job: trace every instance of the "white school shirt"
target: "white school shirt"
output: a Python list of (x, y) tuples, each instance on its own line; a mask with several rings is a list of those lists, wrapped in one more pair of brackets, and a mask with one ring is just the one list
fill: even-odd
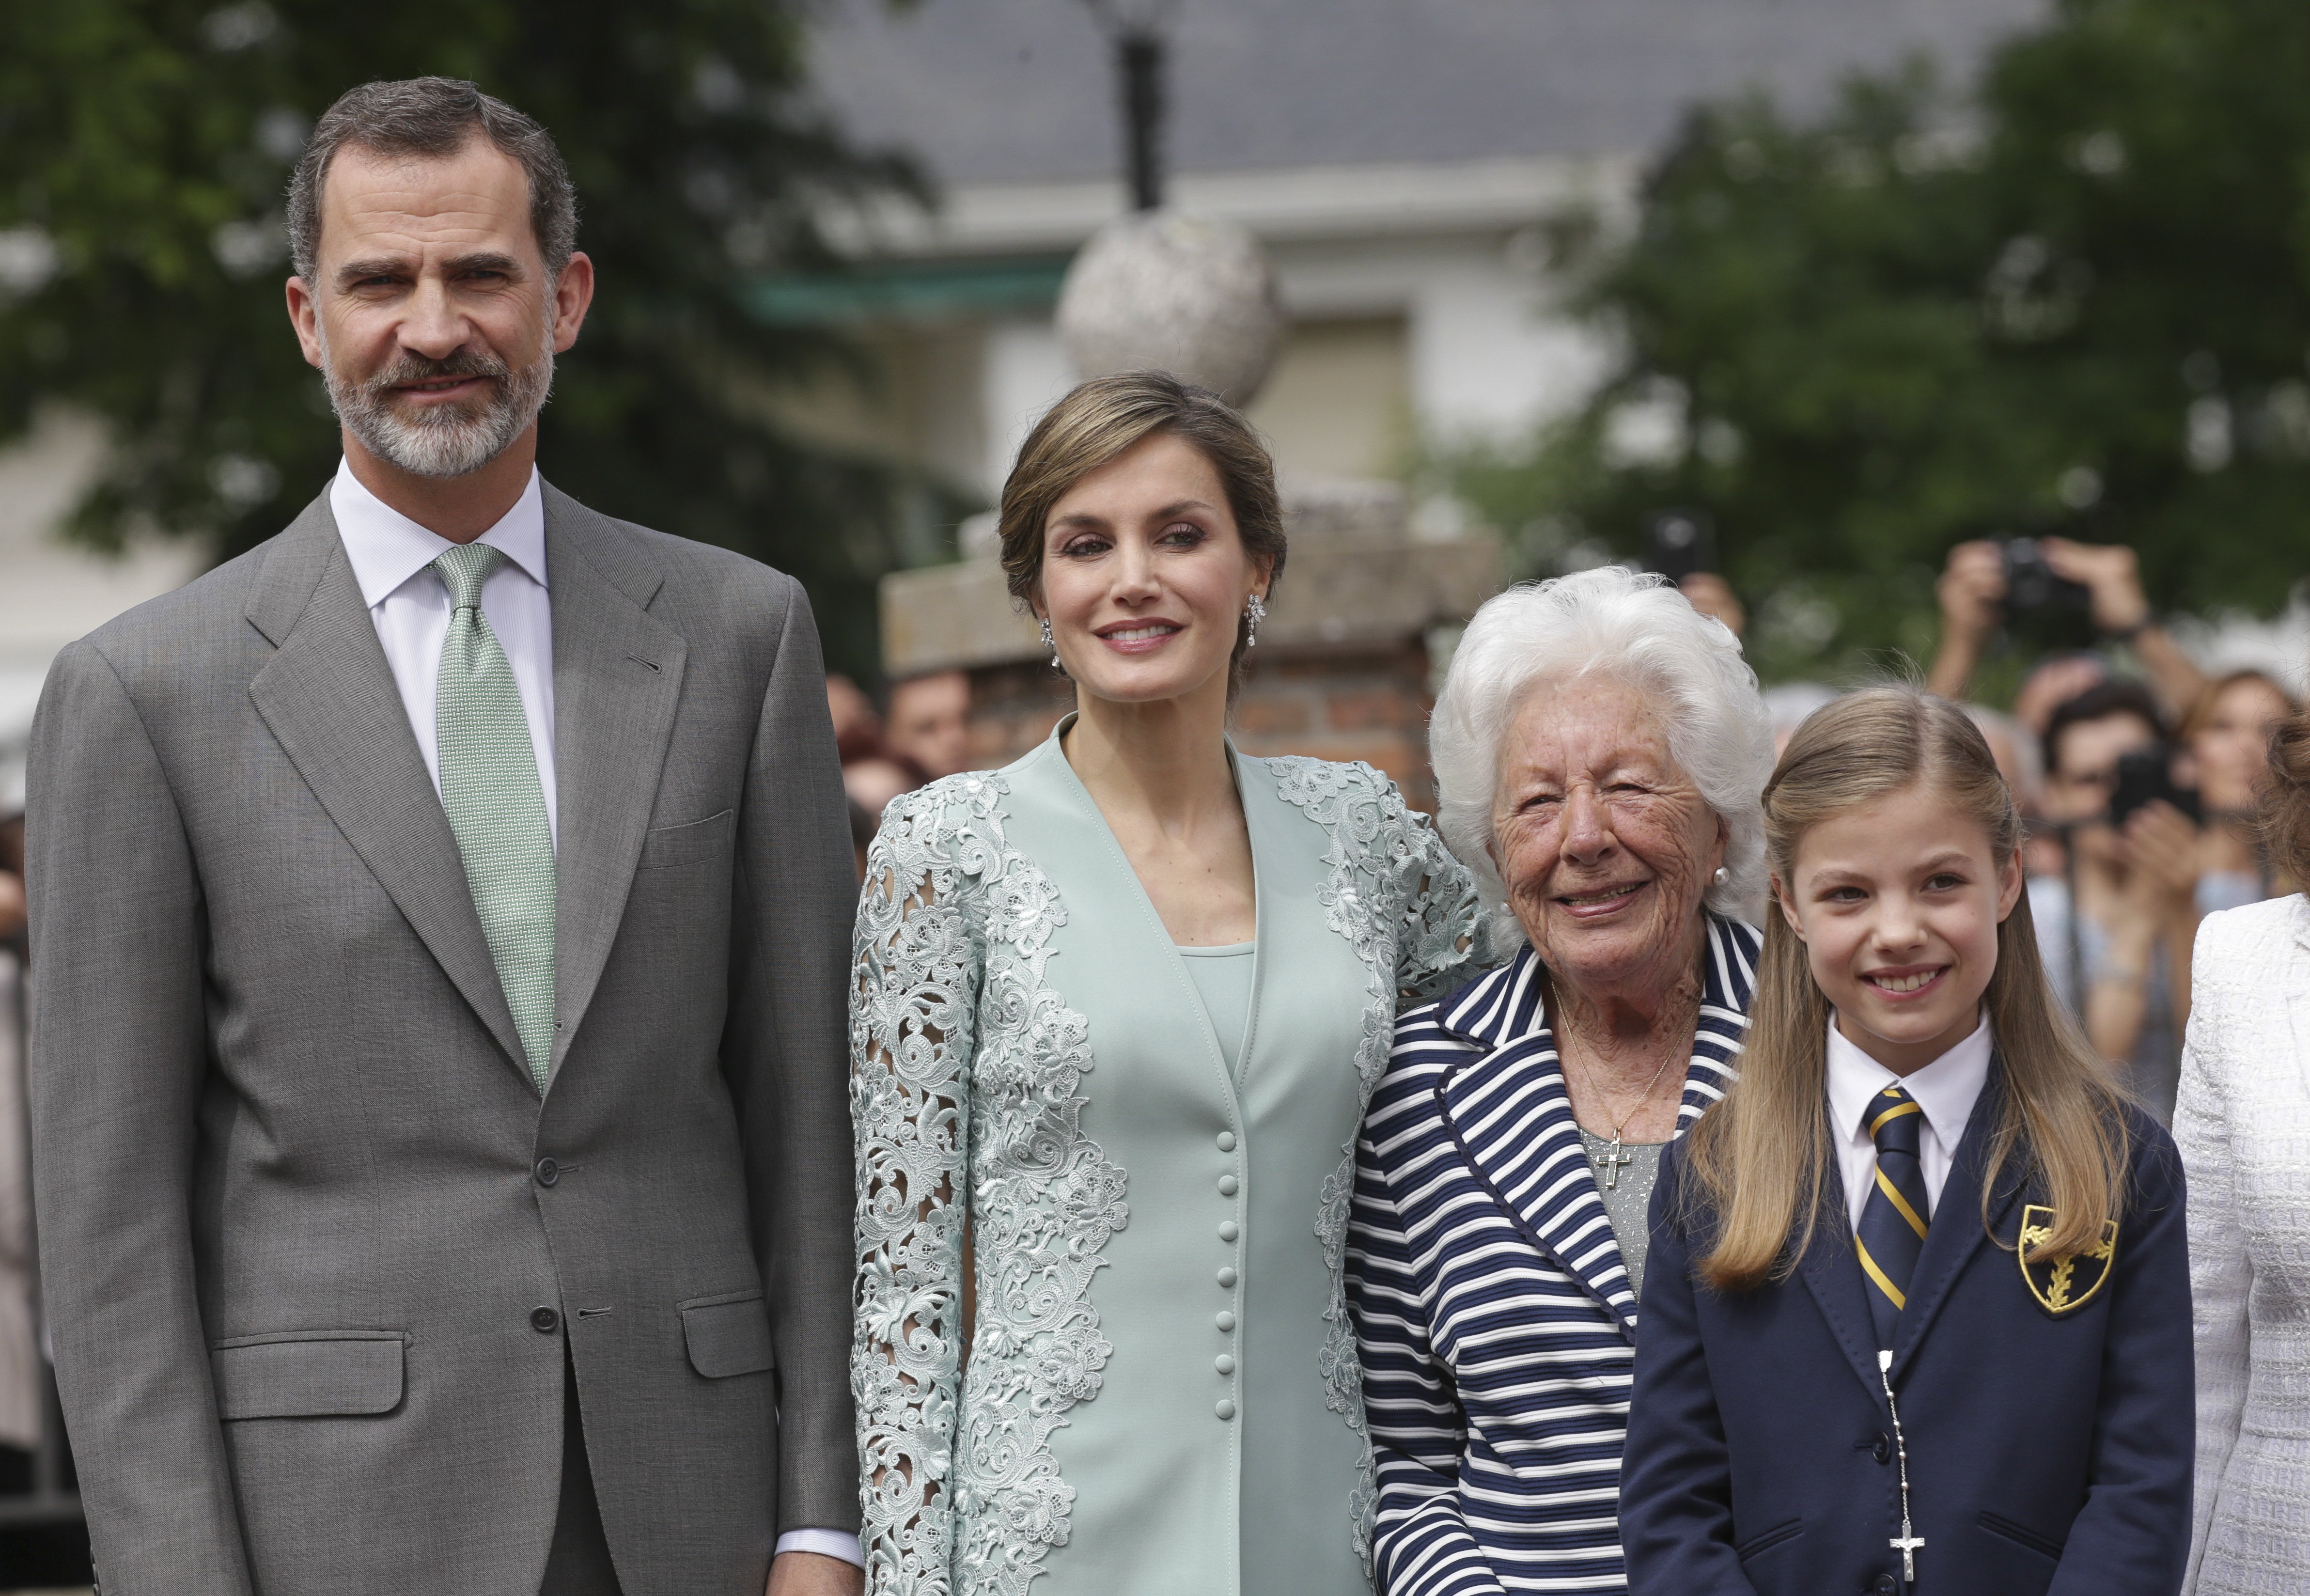
[(1993, 1052), (1992, 1034), (1985, 1013), (1974, 1031), (1946, 1053), (1906, 1077), (1898, 1076), (1843, 1036), (1831, 1014), (1827, 1044), (1827, 1092), (1849, 1220), (1856, 1227), (1873, 1180), (1877, 1153), (1863, 1118), (1875, 1096), (1888, 1086), (1899, 1085), (1922, 1109), (1919, 1159), (1930, 1204), (1936, 1210), (1959, 1142), (1987, 1078)]
[[(450, 617), (448, 594), (430, 562), (455, 545), (381, 502), (342, 463), (330, 489), (330, 508), (438, 795), (439, 788), (436, 698), (440, 655)], [(551, 621), (541, 481), (534, 467), (523, 493), (509, 511), (477, 540), (502, 550), (508, 559), (484, 582), (482, 609), (508, 658), (524, 708), (549, 822), (558, 846)], [(801, 1529), (780, 1535), (774, 1550), (813, 1552), (864, 1566), (857, 1536), (827, 1529)]]

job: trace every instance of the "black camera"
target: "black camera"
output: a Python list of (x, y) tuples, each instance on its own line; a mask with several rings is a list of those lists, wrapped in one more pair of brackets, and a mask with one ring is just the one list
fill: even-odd
[(2203, 820), (2198, 789), (2178, 785), (2171, 777), (2173, 751), (2162, 744), (2121, 755), (2116, 764), (2115, 783), (2108, 810), (2109, 824), (2122, 828), (2136, 811), (2152, 801), (2167, 802), (2195, 825)]
[(2057, 574), (2046, 561), (2041, 546), (2035, 538), (2017, 537), (2005, 540), (2002, 546), (2005, 587), (2004, 606), (2009, 612), (2085, 612), (2090, 603), (2089, 588)]

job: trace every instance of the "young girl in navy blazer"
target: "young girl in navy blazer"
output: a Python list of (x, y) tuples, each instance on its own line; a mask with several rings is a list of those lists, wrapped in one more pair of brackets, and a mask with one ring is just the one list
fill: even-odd
[(1629, 1586), (1637, 1596), (2171, 1596), (2181, 1585), (2189, 1536), (2193, 1411), (2191, 1314), (2181, 1167), (2167, 1134), (2126, 1100), (2049, 994), (2023, 889), (2019, 819), (1979, 732), (1954, 705), (1904, 687), (1848, 696), (1814, 714), (1793, 737), (1764, 795), (1775, 894), (1739, 1081), (1664, 1158), (1656, 1188), (1620, 1508)]

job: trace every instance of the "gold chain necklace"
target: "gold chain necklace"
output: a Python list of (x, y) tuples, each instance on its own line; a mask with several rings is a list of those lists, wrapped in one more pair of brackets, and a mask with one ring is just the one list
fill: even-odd
[[(1623, 1149), (1623, 1133), (1626, 1124), (1648, 1104), (1654, 1089), (1675, 1054), (1672, 1051), (1663, 1060), (1637, 1097), (1635, 1106), (1619, 1116), (1613, 1126), (1610, 1146), (1589, 1158), (1592, 1166), (1602, 1175), (1606, 1191), (1616, 1191), (1619, 1173), (1633, 1162), (1633, 1157)], [(1614, 1121), (1614, 1112), (1609, 1096), (1597, 1087), (1592, 1073), (1589, 1088), (1604, 1099), (1608, 1121)], [(1590, 1073), (1585, 1066), (1583, 1073)]]

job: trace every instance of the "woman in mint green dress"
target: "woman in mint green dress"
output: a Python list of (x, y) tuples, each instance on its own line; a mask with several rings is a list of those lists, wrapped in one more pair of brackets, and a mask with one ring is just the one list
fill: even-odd
[(1084, 384), (1030, 435), (1003, 496), (1003, 561), (1077, 687), (1077, 707), (1040, 747), (1003, 770), (952, 776), (893, 802), (872, 850), (858, 924), (852, 1027), (859, 1188), (855, 1386), (869, 1592), (999, 1596), (1350, 1596), (1363, 1590), (1370, 1479), (1355, 1350), (1341, 1287), (1353, 1136), (1400, 1005), (1449, 985), (1464, 963), (1476, 906), (1468, 875), (1369, 766), (1241, 756), (1224, 736), (1230, 681), (1285, 555), (1271, 465), (1249, 427), (1215, 397), (1146, 372)]

